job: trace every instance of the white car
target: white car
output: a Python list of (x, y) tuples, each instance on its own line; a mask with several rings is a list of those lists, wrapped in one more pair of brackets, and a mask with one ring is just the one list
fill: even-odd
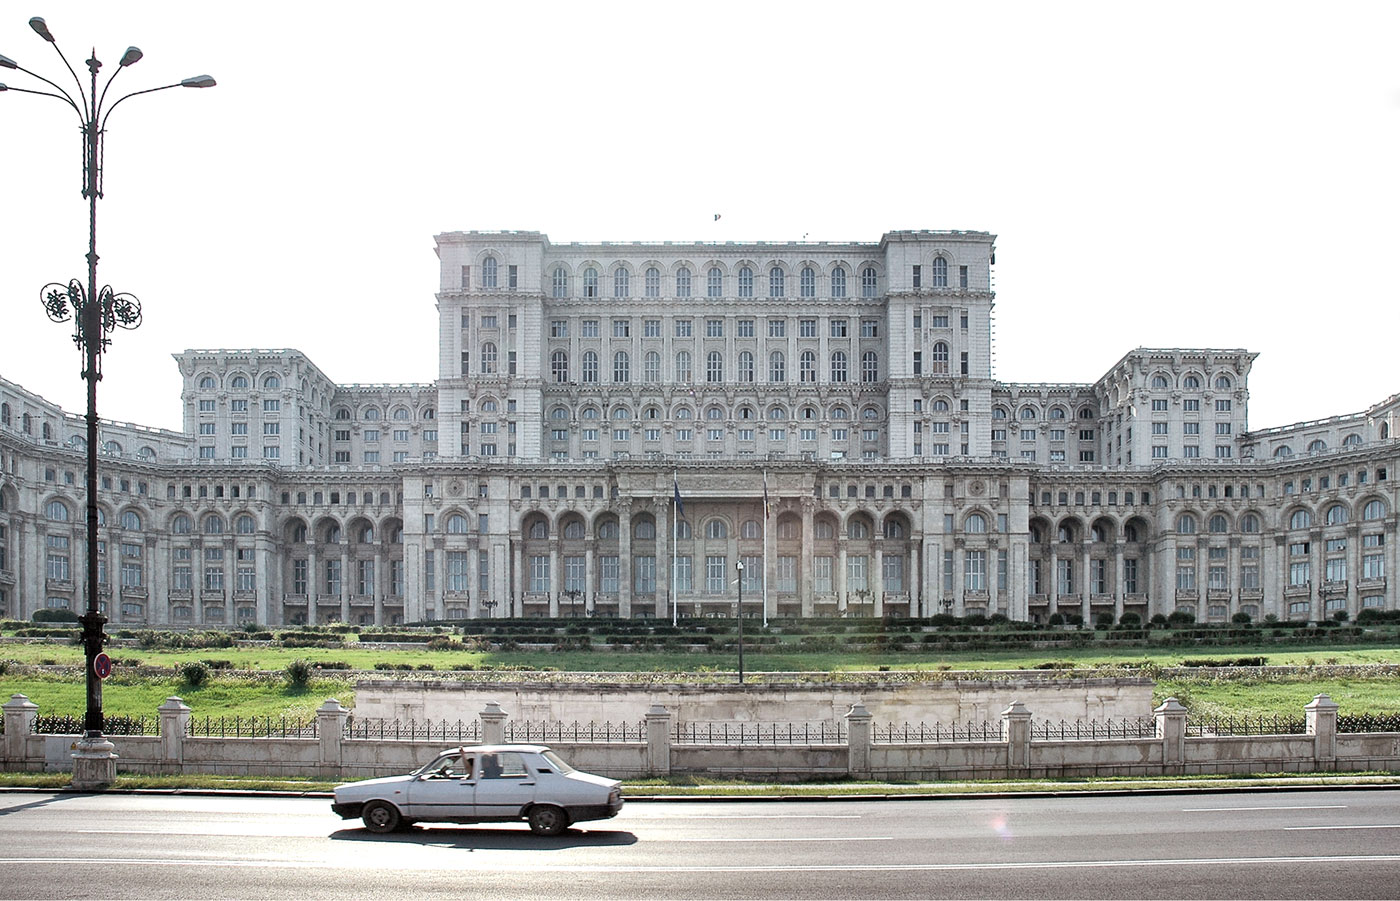
[(378, 778), (335, 787), (332, 810), (345, 819), (360, 817), (371, 832), (386, 833), (420, 822), (478, 823), (526, 820), (536, 835), (558, 835), (575, 822), (612, 818), (623, 808), (620, 782), (575, 770), (543, 745), (511, 744), (466, 746), (442, 751), (430, 762), (410, 775)]

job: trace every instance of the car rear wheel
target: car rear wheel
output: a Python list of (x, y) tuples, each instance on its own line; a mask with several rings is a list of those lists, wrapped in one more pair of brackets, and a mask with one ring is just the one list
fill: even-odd
[(362, 814), (362, 820), (369, 831), (380, 834), (392, 832), (399, 828), (402, 822), (401, 815), (395, 806), (389, 803), (381, 801), (374, 801), (365, 805)]
[(566, 812), (558, 807), (550, 805), (539, 805), (531, 809), (528, 818), (530, 829), (535, 835), (550, 836), (556, 836), (564, 832), (570, 823)]

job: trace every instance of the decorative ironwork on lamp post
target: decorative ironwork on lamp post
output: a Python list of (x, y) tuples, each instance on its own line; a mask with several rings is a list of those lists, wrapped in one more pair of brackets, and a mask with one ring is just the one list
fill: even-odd
[[(26, 89), (0, 83), (0, 92), (12, 91), (56, 98), (66, 103), (79, 117), (83, 143), (83, 181), (81, 195), (89, 203), (89, 241), (86, 285), (78, 279), (44, 285), (40, 297), (48, 317), (55, 322), (73, 321), (73, 340), (83, 355), (82, 377), (86, 382), (86, 477), (87, 481), (86, 556), (86, 613), (80, 618), (85, 656), (86, 703), (83, 746), (105, 763), (88, 774), (94, 788), (109, 782), (114, 770), (110, 744), (103, 739), (102, 687), (94, 665), (106, 638), (102, 628), (107, 620), (98, 606), (98, 441), (97, 384), (101, 379), (101, 357), (115, 329), (136, 329), (142, 321), (141, 302), (133, 295), (97, 285), (97, 200), (103, 196), (103, 163), (105, 126), (113, 110), (127, 98), (177, 87), (212, 87), (217, 82), (209, 75), (195, 76), (173, 84), (131, 92), (107, 103), (107, 94), (116, 75), (142, 58), (141, 50), (129, 46), (98, 93), (98, 73), (102, 65), (95, 52), (85, 61), (91, 77), (87, 88), (57, 44), (43, 17), (29, 19), (30, 28), (53, 47), (76, 82), (75, 93), (0, 54), (0, 68), (17, 70), (47, 84), (53, 91)], [(75, 787), (79, 787), (82, 757), (75, 755)]]

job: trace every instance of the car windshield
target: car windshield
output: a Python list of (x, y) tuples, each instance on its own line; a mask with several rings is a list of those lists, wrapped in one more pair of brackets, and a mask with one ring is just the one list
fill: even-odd
[(549, 762), (556, 772), (562, 775), (567, 775), (575, 771), (574, 769), (562, 760), (556, 753), (551, 750), (546, 750), (541, 753), (542, 757)]
[(412, 774), (416, 777), (441, 770), (445, 766), (452, 770), (460, 769), (459, 760), (460, 752), (456, 751), (450, 753), (438, 755)]

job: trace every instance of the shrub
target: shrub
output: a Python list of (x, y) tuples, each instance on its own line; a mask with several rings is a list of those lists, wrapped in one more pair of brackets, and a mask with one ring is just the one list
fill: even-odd
[(234, 661), (226, 659), (206, 659), (199, 661), (211, 670), (229, 670), (234, 669)]
[(1065, 624), (1065, 618), (1063, 614), (1056, 612), (1049, 617), (1048, 621), (1048, 625), (1053, 626), (1061, 626)]
[(1094, 623), (1096, 629), (1109, 629), (1113, 624), (1113, 618), (1112, 614), (1105, 612), (1101, 612), (1095, 616)]
[(1165, 627), (1168, 622), (1168, 620), (1166, 616), (1160, 613), (1153, 615), (1149, 621), (1150, 625), (1154, 627)]
[(199, 688), (206, 684), (210, 677), (210, 668), (204, 663), (200, 661), (190, 661), (181, 665), (177, 671), (183, 685), (189, 688)]
[(75, 623), (79, 621), (79, 615), (74, 611), (67, 609), (45, 609), (36, 610), (32, 616), (33, 622), (70, 622)]
[(1175, 610), (1165, 618), (1168, 625), (1190, 625), (1195, 623), (1195, 617), (1192, 613), (1181, 610)]
[(1140, 625), (1142, 621), (1140, 615), (1134, 612), (1125, 612), (1119, 619), (1119, 624), (1125, 626), (1136, 626)]
[(304, 690), (308, 688), (314, 671), (312, 665), (304, 659), (296, 659), (286, 665), (285, 674), (289, 686), (295, 690)]
[(1247, 625), (1251, 623), (1252, 619), (1249, 613), (1242, 612), (1238, 612), (1232, 616), (1231, 621), (1232, 623), (1242, 625)]
[(412, 663), (397, 663), (385, 661), (379, 661), (374, 664), (373, 669), (383, 671), (410, 671), (414, 668)]
[(1345, 623), (1349, 618), (1348, 610), (1338, 610), (1332, 615), (1332, 619), (1339, 623)]

